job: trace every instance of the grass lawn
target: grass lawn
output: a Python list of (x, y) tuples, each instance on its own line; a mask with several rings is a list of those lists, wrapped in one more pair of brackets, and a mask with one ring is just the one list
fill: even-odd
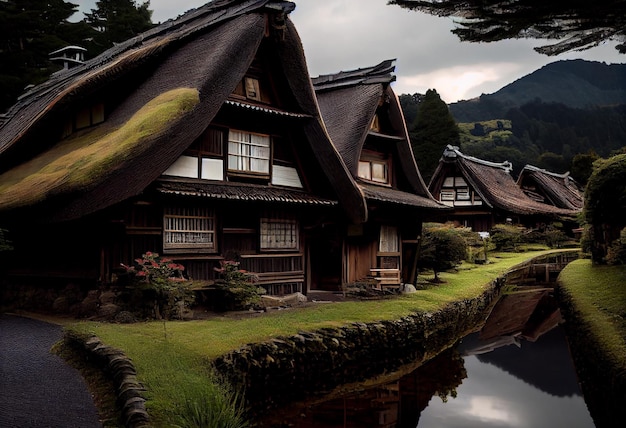
[(622, 367), (626, 374), (626, 266), (594, 266), (589, 259), (573, 261), (561, 272), (560, 281), (563, 287), (568, 291), (577, 310), (581, 312), (583, 318), (589, 327), (592, 335), (596, 337), (604, 349), (604, 353), (613, 363), (617, 367)]
[(371, 322), (383, 320), (398, 319), (414, 312), (435, 311), (450, 302), (473, 298), (485, 291), (489, 283), (512, 267), (529, 259), (550, 252), (545, 250), (520, 253), (503, 253), (490, 255), (490, 263), (485, 265), (462, 264), (456, 272), (441, 273), (440, 278), (447, 282), (414, 293), (381, 300), (329, 303), (288, 310), (272, 312), (256, 317), (246, 317), (242, 319), (221, 318), (193, 321), (155, 321), (130, 324), (118, 324), (82, 322), (71, 325), (70, 330), (98, 335), (108, 345), (122, 349), (133, 361), (137, 369), (139, 379), (146, 387), (147, 408), (155, 426), (170, 426), (182, 410), (186, 399), (214, 393), (205, 389), (207, 384), (219, 384), (211, 378), (210, 363), (213, 359), (248, 343), (260, 342), (275, 337), (292, 335), (300, 331), (312, 331), (325, 327), (336, 327), (356, 322)]

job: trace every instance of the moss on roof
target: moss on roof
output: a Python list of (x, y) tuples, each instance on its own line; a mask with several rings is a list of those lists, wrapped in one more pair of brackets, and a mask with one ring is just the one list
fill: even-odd
[(0, 175), (0, 210), (4, 210), (27, 206), (44, 200), (54, 195), (65, 194), (90, 187), (102, 181), (120, 164), (147, 151), (155, 140), (153, 136), (161, 134), (174, 122), (199, 103), (199, 92), (192, 88), (177, 88), (157, 96), (146, 104), (119, 128), (111, 131), (101, 127), (96, 127), (86, 132), (73, 135), (32, 159)]

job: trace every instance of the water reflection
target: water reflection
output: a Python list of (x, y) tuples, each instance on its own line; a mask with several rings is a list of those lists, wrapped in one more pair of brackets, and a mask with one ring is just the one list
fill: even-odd
[(258, 426), (278, 428), (287, 427), (303, 428), (316, 427), (328, 428), (343, 427), (427, 428), (488, 427), (562, 427), (585, 428), (594, 426), (581, 394), (563, 331), (559, 326), (562, 321), (551, 289), (529, 289), (503, 296), (494, 307), (481, 330), (463, 338), (456, 349), (450, 349), (427, 363), (393, 381), (368, 387), (362, 385), (352, 386), (351, 391), (304, 403), (300, 403), (275, 411), (262, 421), (258, 422)]

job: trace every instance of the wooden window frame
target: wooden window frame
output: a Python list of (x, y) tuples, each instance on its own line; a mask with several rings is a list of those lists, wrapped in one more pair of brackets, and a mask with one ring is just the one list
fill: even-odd
[[(213, 253), (217, 252), (217, 236), (215, 211), (207, 207), (175, 207), (165, 207), (163, 218), (163, 245), (164, 253), (191, 252)], [(185, 240), (184, 236), (190, 237), (189, 242), (171, 242), (174, 240)], [(174, 234), (178, 234), (179, 239), (173, 239)], [(204, 234), (206, 238), (200, 238)], [(198, 242), (193, 242), (199, 239), (202, 239)]]
[[(390, 160), (385, 158), (384, 156), (376, 153), (370, 153), (368, 152), (363, 155), (359, 161), (357, 175), (361, 179), (370, 182), (382, 185), (391, 185), (391, 169)], [(374, 166), (383, 166), (385, 178), (383, 179), (374, 179)], [(362, 168), (366, 169), (367, 172), (364, 176)]]
[[(270, 135), (234, 129), (229, 129), (227, 138), (228, 148), (226, 151), (226, 164), (229, 175), (243, 175), (248, 176), (270, 178), (272, 159), (272, 139)], [(267, 168), (261, 171), (252, 169), (252, 160), (266, 161)], [(267, 157), (252, 154), (252, 147), (258, 147), (267, 149)], [(253, 136), (263, 137), (267, 141), (267, 145), (255, 143), (251, 140)], [(233, 139), (234, 133), (240, 133), (248, 137), (246, 141)], [(231, 168), (231, 158), (236, 160), (237, 164), (237, 168)], [(240, 161), (247, 161), (248, 167), (240, 166)], [(238, 148), (236, 153), (233, 149), (234, 144)]]
[(291, 252), (300, 250), (300, 232), (298, 220), (290, 216), (272, 215), (268, 215), (260, 218), (259, 239), (259, 250), (263, 252)]

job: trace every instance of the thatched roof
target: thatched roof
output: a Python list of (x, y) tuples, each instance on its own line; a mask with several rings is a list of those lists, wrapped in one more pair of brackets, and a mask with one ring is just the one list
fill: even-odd
[[(376, 201), (391, 202), (431, 209), (446, 209), (432, 197), (420, 174), (414, 158), (405, 122), (398, 99), (389, 84), (395, 80), (395, 60), (386, 60), (374, 66), (320, 76), (312, 79), (324, 122), (335, 146), (341, 155), (352, 176), (358, 181), (367, 199)], [(394, 166), (397, 174), (403, 174), (405, 186), (402, 190), (362, 183), (357, 177), (358, 163), (367, 137), (386, 139), (391, 146), (397, 162)], [(387, 112), (391, 126), (394, 131), (394, 135), (381, 135), (371, 130), (370, 126), (379, 107), (381, 99), (385, 99), (388, 104)]]
[(518, 176), (517, 183), (531, 198), (543, 199), (546, 203), (562, 208), (573, 210), (582, 210), (584, 203), (584, 198), (582, 188), (568, 173), (559, 174), (552, 172), (530, 165), (526, 165), (522, 170)]
[(460, 174), (481, 198), (487, 206), (519, 215), (540, 215), (552, 217), (557, 217), (561, 216), (572, 217), (576, 216), (576, 211), (572, 210), (559, 208), (554, 206), (538, 202), (528, 197), (517, 184), (511, 175), (512, 164), (507, 161), (500, 163), (492, 162), (465, 155), (457, 147), (448, 145), (445, 150), (438, 166), (434, 173), (429, 186), (431, 191), (437, 195), (440, 191), (444, 178), (449, 175)]
[[(288, 15), (296, 6), (290, 2), (263, 0), (217, 0), (160, 25), (110, 49), (77, 67), (54, 74), (48, 81), (30, 90), (3, 116), (0, 129), (0, 183), (12, 183), (0, 187), (0, 212), (43, 203), (48, 218), (60, 220), (80, 217), (139, 194), (158, 178), (209, 125), (250, 66), (270, 26), (280, 36), (270, 38), (275, 70), (280, 70), (279, 81), (292, 93), (288, 105), (261, 112), (294, 120), (305, 133), (312, 152), (352, 221), (361, 222), (367, 218), (364, 198), (326, 133), (312, 88), (300, 39)], [(101, 151), (92, 151), (93, 161), (87, 169), (78, 162), (65, 162), (51, 177), (45, 169), (70, 151), (88, 146), (128, 127), (133, 120), (145, 123), (141, 137), (129, 143), (125, 151), (118, 151), (114, 159), (104, 159)], [(103, 123), (76, 133), (63, 140), (55, 132), (73, 107), (96, 97), (119, 93), (119, 99)], [(196, 101), (184, 110), (166, 111), (165, 127), (151, 127), (149, 105), (166, 93), (175, 94), (181, 92), (196, 94)], [(31, 200), (22, 200), (19, 196), (34, 175), (45, 190)], [(87, 180), (73, 180), (70, 176), (80, 169)]]

